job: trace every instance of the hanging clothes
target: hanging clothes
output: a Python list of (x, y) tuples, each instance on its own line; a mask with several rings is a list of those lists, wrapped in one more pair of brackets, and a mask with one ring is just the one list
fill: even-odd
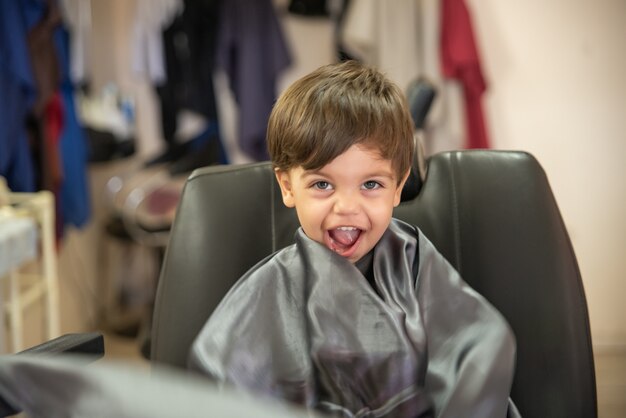
[(425, 147), (428, 155), (442, 151), (469, 147), (470, 131), (467, 126), (465, 111), (466, 103), (463, 84), (460, 80), (445, 75), (442, 66), (442, 45), (441, 40), (444, 31), (454, 29), (444, 25), (442, 13), (442, 0), (401, 0), (390, 2), (375, 0), (351, 0), (348, 4), (339, 29), (341, 43), (349, 56), (380, 68), (404, 90), (410, 83), (419, 77), (424, 77), (436, 87), (437, 95), (428, 114), (424, 128), (426, 140)]
[(16, 192), (30, 192), (35, 191), (35, 172), (25, 127), (26, 116), (35, 99), (35, 82), (30, 65), (27, 43), (27, 26), (21, 2), (11, 1), (0, 1), (0, 128), (0, 175), (6, 178), (9, 188)]
[(167, 79), (165, 64), (163, 38), (163, 32), (184, 9), (184, 4), (182, 0), (137, 0), (133, 29), (132, 62), (132, 68), (135, 73), (147, 77), (152, 84), (159, 85), (165, 83)]
[[(76, 116), (73, 94), (74, 88), (70, 78), (70, 70), (67, 32), (63, 29), (55, 0), (30, 0), (21, 2), (0, 1), (0, 98), (0, 175), (5, 176), (11, 189), (17, 192), (32, 192), (43, 188), (53, 191), (56, 197), (57, 233), (59, 238), (65, 225), (83, 226), (89, 218), (90, 211), (86, 169), (86, 156), (84, 138)], [(30, 146), (26, 120), (30, 121), (31, 133), (36, 141)]]
[(90, 64), (91, 57), (89, 45), (92, 28), (92, 22), (91, 15), (92, 13), (91, 0), (59, 0), (59, 3), (63, 17), (64, 25), (71, 34), (69, 40), (70, 78), (74, 85), (79, 86), (88, 83), (90, 76)]
[(334, 0), (329, 3), (328, 6), (331, 18), (334, 22), (334, 43), (337, 60), (341, 62), (355, 59), (347, 50), (343, 43), (342, 33), (347, 15), (347, 11), (350, 5), (350, 0)]
[(290, 0), (288, 7), (288, 12), (295, 14), (310, 17), (329, 16), (326, 0)]
[(490, 144), (484, 120), (481, 100), (487, 86), (481, 68), (479, 55), (475, 40), (468, 10), (463, 0), (441, 0), (442, 21), (441, 42), (441, 50), (442, 70), (445, 77), (459, 80), (463, 86), (468, 136), (467, 143), (467, 148), (489, 148)]
[(55, 212), (56, 234), (57, 238), (62, 237), (64, 226), (64, 215), (61, 196), (61, 189), (64, 179), (64, 173), (60, 151), (60, 140), (61, 134), (64, 128), (64, 109), (60, 92), (57, 91), (46, 103), (41, 120), (41, 124), (40, 139), (43, 143), (41, 148), (42, 154), (41, 159), (44, 163), (42, 173), (44, 173), (42, 180), (43, 189), (52, 191), (55, 197)]
[(276, 87), (278, 76), (291, 64), (291, 56), (273, 5), (271, 0), (228, 0), (221, 3), (218, 25), (217, 64), (227, 75), (239, 109), (238, 143), (242, 151), (249, 157), (258, 161), (269, 159), (265, 138), (268, 119), (276, 97)]
[[(162, 45), (164, 72), (163, 77), (158, 74), (158, 46), (156, 42), (145, 44), (154, 50), (148, 54), (144, 72), (148, 74), (156, 89), (160, 102), (162, 131), (166, 146), (165, 152), (150, 161), (148, 165), (165, 162), (173, 162), (169, 169), (172, 175), (190, 171), (201, 166), (228, 162), (219, 133), (217, 108), (213, 83), (213, 72), (215, 65), (215, 56), (218, 12), (219, 2), (215, 0), (186, 0), (178, 4), (173, 0), (160, 0), (161, 9), (160, 16), (152, 18), (151, 28), (162, 25), (160, 39)], [(194, 119), (203, 118), (205, 126), (190, 137), (181, 137), (185, 128), (181, 122), (184, 114), (193, 114)], [(150, 0), (143, 0), (150, 9), (154, 5)]]
[(61, 77), (61, 71), (53, 38), (54, 31), (61, 24), (61, 17), (55, 0), (34, 0), (23, 3), (25, 16), (28, 28), (27, 37), (28, 50), (36, 87), (36, 98), (27, 118), (27, 124), (31, 148), (36, 166), (37, 180), (37, 188), (50, 191), (55, 195), (55, 208), (57, 223), (57, 232), (61, 231), (58, 221), (62, 216), (59, 197), (60, 187), (63, 177), (58, 144), (61, 130), (63, 109), (58, 94)]
[(342, 36), (347, 50), (357, 59), (380, 68), (404, 90), (421, 72), (421, 56), (420, 52), (421, 26), (418, 6), (418, 2), (414, 0), (398, 0), (391, 2), (375, 0), (352, 0), (349, 5), (345, 19)]
[(90, 191), (88, 182), (87, 167), (88, 154), (87, 147), (87, 139), (78, 117), (74, 97), (76, 85), (72, 78), (70, 44), (70, 35), (64, 27), (59, 27), (55, 32), (54, 39), (61, 66), (60, 98), (62, 102), (63, 112), (63, 128), (60, 134), (59, 148), (64, 176), (60, 191), (60, 202), (63, 226), (71, 225), (79, 228), (85, 226), (91, 217)]
[(37, 99), (31, 110), (29, 119), (31, 136), (37, 145), (30, 149), (39, 163), (37, 188), (54, 192), (56, 205), (57, 238), (62, 237), (65, 225), (83, 226), (90, 217), (89, 195), (87, 182), (85, 140), (76, 115), (73, 96), (74, 88), (71, 78), (71, 69), (69, 49), (69, 36), (63, 25), (62, 16), (56, 0), (30, 0), (23, 3), (27, 24), (29, 28), (29, 43), (37, 89)]
[(440, 39), (442, 30), (441, 19), (441, 0), (421, 0), (419, 4), (420, 10), (420, 21), (422, 26), (421, 51), (423, 59), (422, 67), (423, 75), (436, 87), (436, 97), (427, 115), (426, 123), (424, 127), (425, 146), (427, 154), (431, 155), (443, 151), (466, 148), (467, 132), (464, 111), (463, 88), (457, 80), (445, 78), (442, 72), (441, 65)]
[(187, 109), (195, 112), (205, 117), (212, 124), (217, 120), (217, 109), (212, 78), (215, 60), (218, 2), (214, 0), (185, 0), (183, 12), (173, 20), (170, 26), (166, 28), (163, 34), (165, 53), (165, 62), (167, 82), (158, 87), (160, 99), (170, 102), (161, 104), (170, 107), (172, 111), (162, 112), (164, 120), (164, 133), (166, 141), (173, 141), (177, 123), (176, 117), (182, 109)]

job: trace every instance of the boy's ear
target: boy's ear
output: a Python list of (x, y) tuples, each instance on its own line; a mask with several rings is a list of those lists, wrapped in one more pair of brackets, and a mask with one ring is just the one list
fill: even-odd
[(402, 191), (410, 173), (410, 169), (404, 174), (403, 178), (396, 188), (394, 198), (394, 207), (398, 206), (401, 200), (401, 197)]
[(295, 204), (290, 176), (289, 171), (285, 171), (275, 168), (275, 172), (276, 178), (280, 187), (283, 200), (283, 202), (286, 206), (291, 208), (295, 206)]

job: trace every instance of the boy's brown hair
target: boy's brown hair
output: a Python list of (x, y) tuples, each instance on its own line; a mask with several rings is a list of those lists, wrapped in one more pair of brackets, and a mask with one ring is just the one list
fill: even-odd
[(319, 169), (357, 143), (378, 150), (382, 158), (390, 160), (399, 182), (410, 167), (414, 151), (413, 126), (406, 99), (399, 88), (376, 69), (353, 61), (323, 66), (293, 83), (279, 98), (270, 115), (267, 133), (268, 149), (274, 167), (284, 171), (301, 165), (305, 170)]

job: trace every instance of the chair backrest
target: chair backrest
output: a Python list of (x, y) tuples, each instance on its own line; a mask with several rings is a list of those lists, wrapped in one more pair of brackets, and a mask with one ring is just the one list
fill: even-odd
[[(428, 172), (418, 197), (399, 205), (394, 216), (418, 226), (460, 273), (468, 283), (487, 298), (507, 318), (515, 333), (518, 343), (517, 368), (511, 396), (524, 417), (592, 418), (597, 416), (595, 377), (587, 308), (580, 274), (570, 241), (543, 169), (531, 155), (521, 152), (495, 151), (456, 151), (435, 155), (428, 160)], [(241, 275), (260, 259), (290, 244), (298, 225), (295, 212), (284, 207), (269, 162), (250, 165), (213, 167), (198, 169), (188, 178), (173, 227), (159, 283), (154, 316), (151, 353), (153, 361), (184, 367), (190, 344), (225, 293)]]

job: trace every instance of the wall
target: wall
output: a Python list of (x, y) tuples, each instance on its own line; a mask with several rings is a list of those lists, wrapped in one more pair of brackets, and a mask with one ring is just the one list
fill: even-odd
[(626, 266), (626, 165), (623, 160), (626, 156), (626, 50), (623, 44), (626, 37), (626, 2), (619, 0), (603, 0), (592, 2), (569, 0), (502, 2), (495, 0), (469, 0), (490, 87), (485, 102), (492, 136), (498, 148), (527, 150), (534, 154), (545, 168), (577, 254), (589, 305), (594, 345), (599, 349), (619, 348), (626, 351), (626, 304), (622, 301), (626, 290), (624, 275)]

